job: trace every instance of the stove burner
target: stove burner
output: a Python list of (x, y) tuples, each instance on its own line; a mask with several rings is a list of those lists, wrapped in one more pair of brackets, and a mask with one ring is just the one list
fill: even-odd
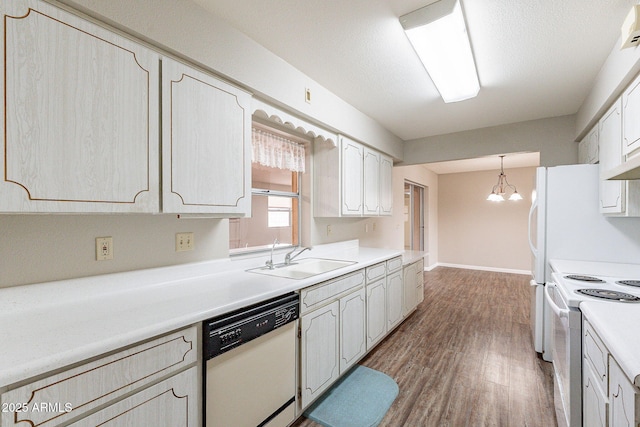
[(577, 292), (589, 296), (615, 301), (626, 302), (636, 302), (640, 301), (640, 298), (626, 293), (604, 289), (580, 289), (575, 292)]
[(619, 280), (621, 281), (616, 281), (616, 284), (625, 285), (629, 286), (640, 287), (640, 280)]
[(581, 281), (586, 282), (602, 283), (605, 281), (603, 280), (592, 276), (578, 275), (566, 275), (565, 278), (573, 280)]

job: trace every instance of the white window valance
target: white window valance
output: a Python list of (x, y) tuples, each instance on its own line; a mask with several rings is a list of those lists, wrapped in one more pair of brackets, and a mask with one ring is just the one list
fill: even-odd
[(261, 165), (276, 168), (290, 170), (294, 172), (305, 172), (305, 148), (303, 145), (279, 135), (274, 134), (254, 127), (252, 130), (252, 161)]

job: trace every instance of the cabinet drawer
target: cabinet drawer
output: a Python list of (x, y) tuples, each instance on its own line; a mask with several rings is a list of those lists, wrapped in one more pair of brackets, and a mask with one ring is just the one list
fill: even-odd
[(307, 312), (317, 306), (347, 291), (354, 290), (358, 287), (364, 285), (364, 270), (359, 270), (355, 272), (302, 290), (301, 293), (301, 313)]
[(588, 321), (585, 320), (583, 331), (583, 352), (584, 358), (592, 366), (594, 375), (599, 382), (599, 385), (606, 394), (608, 391), (608, 351)]
[(391, 272), (396, 271), (402, 268), (402, 257), (397, 257), (386, 261), (386, 269), (387, 273)]
[(179, 370), (197, 361), (197, 331), (195, 326), (162, 337), (83, 365), (45, 378), (2, 394), (1, 399), (3, 403), (26, 404), (28, 411), (3, 412), (1, 425), (5, 427), (17, 425), (54, 426), (81, 415), (171, 373)]
[(171, 427), (177, 426), (194, 427), (199, 426), (198, 395), (198, 381), (197, 366), (191, 368), (137, 393), (81, 420), (69, 426), (74, 427), (91, 427), (100, 426), (117, 427), (140, 426)]
[(386, 270), (386, 264), (387, 263), (383, 262), (366, 268), (366, 282), (371, 283), (385, 276)]

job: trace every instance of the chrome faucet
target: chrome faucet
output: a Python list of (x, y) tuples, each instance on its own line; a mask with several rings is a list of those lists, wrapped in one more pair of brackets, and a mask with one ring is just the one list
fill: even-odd
[(273, 252), (275, 248), (275, 247), (279, 242), (277, 238), (275, 238), (271, 249), (271, 253), (270, 258), (269, 260), (265, 262), (266, 266), (270, 269), (274, 269), (273, 258)]
[(313, 248), (309, 247), (305, 247), (301, 249), (298, 253), (292, 256), (290, 255), (292, 254), (299, 248), (297, 247), (285, 255), (284, 265), (288, 265), (292, 263), (290, 262), (302, 253), (307, 250), (311, 250)]

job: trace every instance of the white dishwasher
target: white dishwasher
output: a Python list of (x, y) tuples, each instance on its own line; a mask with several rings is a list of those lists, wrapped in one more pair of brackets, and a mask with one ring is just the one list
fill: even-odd
[(299, 295), (295, 292), (271, 300), (205, 321), (203, 325), (205, 366), (204, 373), (204, 418), (206, 427), (285, 427), (295, 419), (296, 369), (296, 320), (299, 316)]

